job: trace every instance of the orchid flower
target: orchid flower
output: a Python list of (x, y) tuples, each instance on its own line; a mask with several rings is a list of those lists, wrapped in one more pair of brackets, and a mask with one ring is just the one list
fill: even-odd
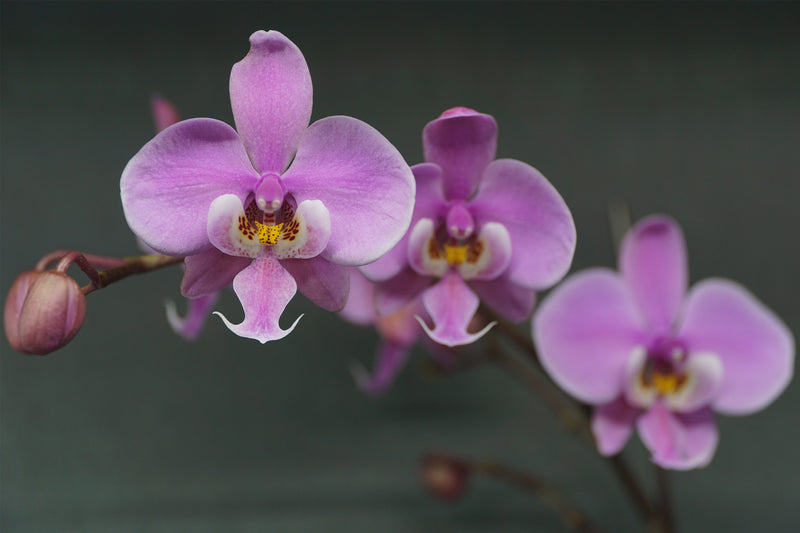
[(683, 234), (676, 222), (666, 216), (651, 216), (637, 223), (624, 238), (619, 255), (619, 273), (597, 267), (571, 276), (549, 295), (533, 318), (533, 335), (544, 367), (562, 388), (581, 401), (595, 406), (592, 427), (600, 453), (607, 456), (620, 452), (636, 427), (655, 464), (665, 468), (690, 469), (709, 464), (719, 440), (713, 412), (737, 416), (758, 411), (773, 401), (787, 385), (793, 373), (794, 339), (783, 322), (738, 283), (723, 279), (707, 279), (695, 284), (687, 293), (687, 255)]
[(314, 303), (332, 311), (344, 306), (348, 290), (347, 266), (370, 263), (390, 249), (404, 234), (411, 219), (415, 186), (412, 173), (397, 150), (378, 131), (353, 118), (341, 116), (324, 118), (308, 126), (312, 103), (312, 88), (308, 67), (299, 49), (278, 31), (256, 31), (250, 38), (251, 50), (230, 72), (230, 95), (236, 130), (216, 119), (200, 118), (181, 121), (163, 130), (131, 159), (120, 178), (122, 203), (129, 226), (149, 246), (166, 255), (185, 256), (186, 272), (180, 290), (189, 299), (208, 295), (231, 283), (244, 309), (244, 320), (237, 325), (216, 312), (234, 333), (264, 342), (283, 338), (295, 328), (298, 319), (287, 329), (280, 328), (279, 317), (298, 289)]
[(493, 323), (472, 334), (467, 329), (482, 300), (504, 317), (516, 322), (528, 317), (535, 305), (535, 291), (550, 287), (565, 275), (571, 263), (576, 241), (575, 227), (569, 209), (553, 186), (534, 168), (520, 161), (508, 159), (494, 160), (497, 140), (497, 124), (491, 116), (460, 107), (446, 111), (423, 129), (423, 145), (426, 162), (412, 167), (417, 184), (417, 197), (409, 233), (385, 257), (361, 269), (369, 279), (378, 282), (376, 301), (380, 314), (391, 314), (421, 294), (422, 301), (433, 322), (433, 327), (418, 319), (429, 336), (438, 343), (453, 346), (474, 342), (491, 328)]

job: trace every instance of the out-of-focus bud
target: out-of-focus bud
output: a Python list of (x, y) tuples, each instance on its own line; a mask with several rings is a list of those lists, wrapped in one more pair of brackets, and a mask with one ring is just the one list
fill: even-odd
[(16, 279), (8, 294), (4, 310), (4, 322), (5, 332), (10, 345), (19, 352), (29, 354), (45, 355), (65, 345), (77, 334), (84, 320), (86, 308), (85, 297), (75, 280), (64, 273), (55, 271), (26, 271)]
[(454, 501), (461, 497), (466, 490), (470, 472), (469, 466), (462, 461), (437, 454), (429, 454), (422, 458), (422, 481), (426, 488), (436, 497), (445, 501)]

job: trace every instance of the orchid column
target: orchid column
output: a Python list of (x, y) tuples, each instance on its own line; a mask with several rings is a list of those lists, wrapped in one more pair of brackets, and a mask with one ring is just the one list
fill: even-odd
[(186, 256), (186, 272), (181, 288), (184, 295), (194, 299), (214, 292), (231, 283), (245, 310), (245, 319), (238, 325), (220, 317), (235, 334), (264, 342), (285, 337), (297, 324), (283, 330), (277, 321), (297, 289), (319, 306), (332, 311), (344, 306), (348, 291), (348, 266), (369, 264), (389, 250), (405, 233), (411, 218), (415, 189), (412, 173), (398, 151), (378, 131), (353, 118), (341, 116), (322, 119), (309, 126), (312, 103), (312, 85), (307, 65), (298, 47), (277, 31), (257, 31), (250, 37), (251, 52), (232, 68), (230, 80), (231, 103), (237, 130), (209, 117), (186, 120), (165, 129), (139, 151), (126, 166), (121, 179), (122, 204), (131, 229), (149, 246), (165, 255)]

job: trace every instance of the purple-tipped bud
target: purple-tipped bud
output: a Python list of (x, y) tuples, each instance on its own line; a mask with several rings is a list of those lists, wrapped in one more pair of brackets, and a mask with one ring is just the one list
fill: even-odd
[(77, 334), (84, 320), (86, 308), (85, 298), (76, 281), (64, 273), (53, 271), (40, 272), (28, 271), (21, 274), (15, 281), (8, 294), (4, 311), (4, 322), (5, 332), (10, 345), (19, 352), (29, 354), (45, 355), (65, 345)]
[(437, 454), (429, 454), (422, 459), (422, 481), (426, 488), (436, 497), (445, 501), (454, 501), (461, 497), (466, 490), (470, 472), (468, 465), (463, 462), (449, 457)]

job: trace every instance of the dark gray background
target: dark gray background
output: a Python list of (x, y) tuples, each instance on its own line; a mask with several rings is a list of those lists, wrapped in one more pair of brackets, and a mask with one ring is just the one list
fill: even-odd
[[(315, 86), (314, 119), (334, 114), (353, 115), (377, 127), (413, 163), (421, 161), (421, 127), (449, 106), (464, 105), (495, 115), (500, 127), (498, 156), (519, 158), (538, 167), (557, 186), (575, 215), (579, 238), (574, 268), (613, 264), (604, 212), (610, 198), (626, 197), (637, 217), (653, 212), (669, 212), (683, 224), (689, 245), (692, 281), (716, 274), (741, 281), (785, 319), (792, 331), (800, 330), (797, 300), (800, 115), (800, 4), (456, 4), (38, 3), (2, 3), (2, 298), (16, 275), (52, 248), (71, 248), (115, 256), (137, 252), (118, 200), (118, 178), (127, 160), (153, 135), (147, 97), (156, 90), (175, 101), (185, 117), (210, 116), (231, 122), (227, 88), (230, 66), (246, 54), (251, 31), (276, 28), (297, 43), (306, 56)], [(560, 431), (549, 412), (494, 368), (477, 369), (440, 382), (426, 379), (416, 370), (425, 357), (420, 350), (391, 393), (379, 401), (362, 396), (347, 372), (352, 360), (370, 362), (376, 336), (295, 299), (284, 319), (306, 313), (293, 335), (265, 346), (235, 337), (214, 317), (198, 342), (187, 344), (168, 330), (162, 300), (178, 298), (177, 268), (121, 283), (91, 296), (84, 329), (68, 347), (46, 358), (21, 356), (0, 343), (0, 476), (3, 532), (234, 531), (563, 531), (555, 515), (530, 495), (487, 480), (477, 480), (463, 502), (447, 507), (432, 501), (417, 483), (417, 457), (429, 448), (501, 459), (541, 473), (566, 490), (607, 531), (636, 531), (636, 518), (607, 467), (589, 450)], [(721, 442), (715, 459), (707, 469), (673, 475), (679, 526), (685, 531), (794, 531), (798, 525), (800, 388), (795, 381), (771, 408), (748, 418), (719, 418)], [(642, 447), (635, 438), (625, 452), (643, 473), (650, 474)], [(230, 292), (218, 305), (234, 320), (242, 315)]]

